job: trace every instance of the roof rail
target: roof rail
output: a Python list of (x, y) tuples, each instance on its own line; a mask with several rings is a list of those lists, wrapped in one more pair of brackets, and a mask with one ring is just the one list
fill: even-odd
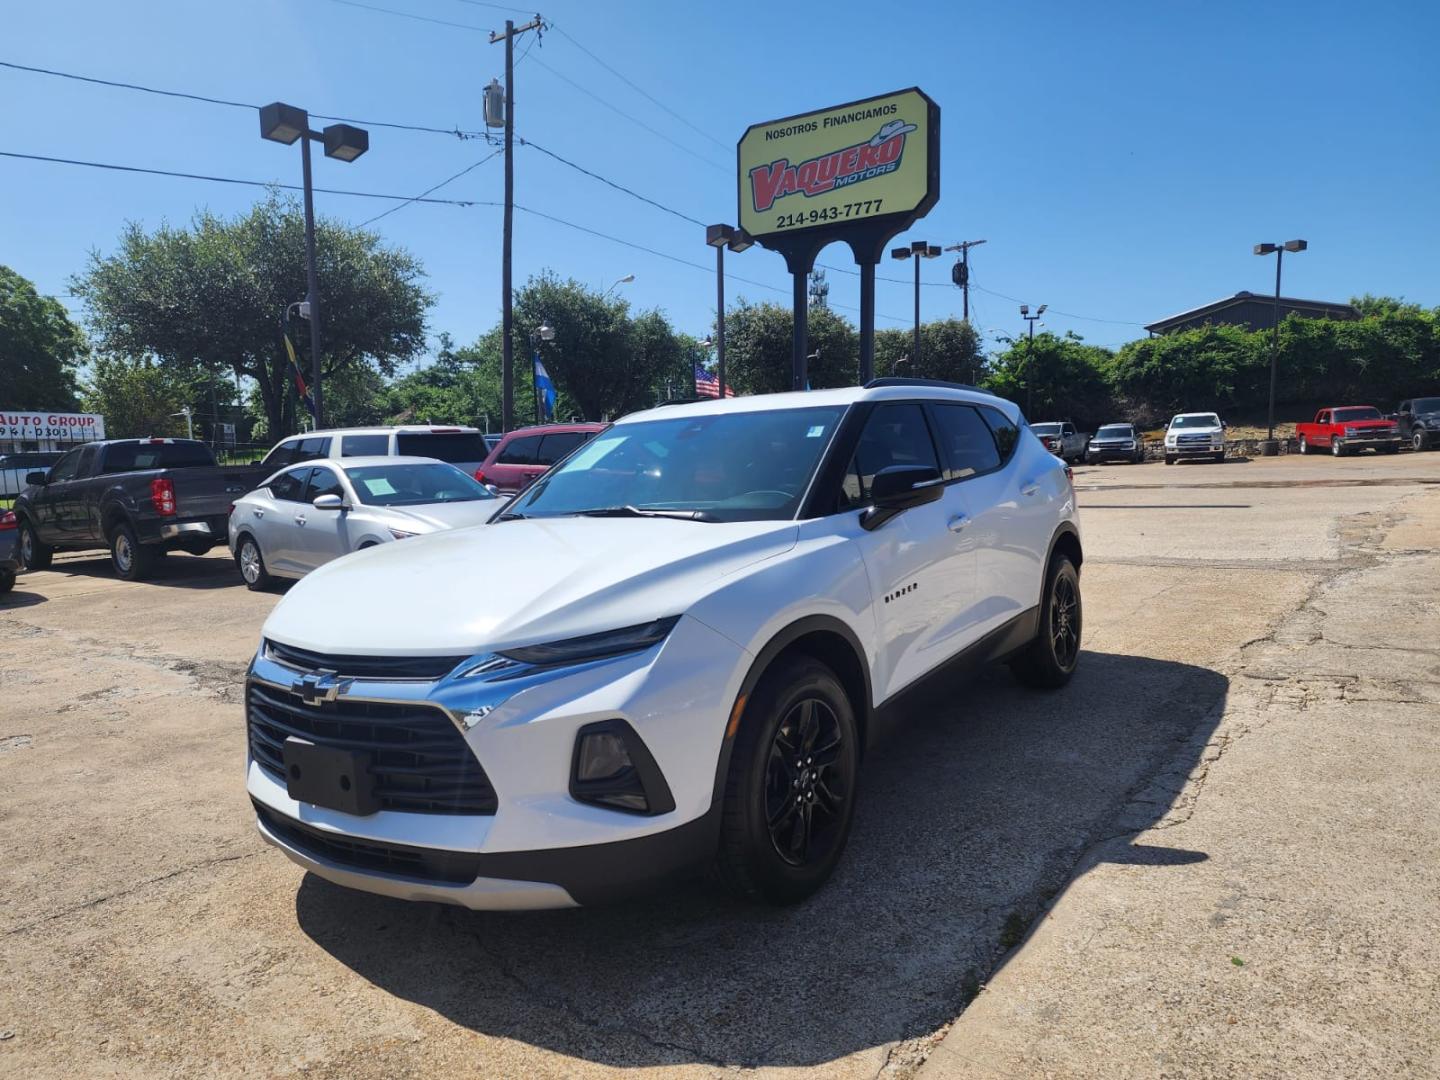
[(690, 398), (672, 398), (657, 402), (654, 407), (657, 408), (697, 403), (706, 400), (714, 400), (709, 398), (695, 397)]
[(977, 386), (941, 380), (918, 378), (896, 377), (875, 378), (866, 383), (863, 388), (868, 389), (885, 387), (920, 386), (962, 390), (983, 393), (991, 393)]

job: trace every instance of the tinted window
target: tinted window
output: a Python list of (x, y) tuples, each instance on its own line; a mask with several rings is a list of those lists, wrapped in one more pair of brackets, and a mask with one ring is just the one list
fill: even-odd
[(212, 452), (203, 443), (187, 442), (156, 443), (136, 441), (112, 444), (104, 449), (102, 473), (115, 473), (166, 468), (213, 466), (215, 462)]
[(317, 498), (323, 495), (332, 494), (338, 495), (344, 498), (345, 492), (339, 477), (332, 469), (318, 467), (313, 469), (303, 501), (312, 502)]
[(389, 434), (376, 434), (346, 435), (341, 438), (341, 457), (366, 456), (384, 456), (389, 454)]
[(1053, 436), (1061, 434), (1061, 425), (1057, 423), (1039, 423), (1029, 425), (1032, 431), (1038, 436)]
[(617, 424), (587, 442), (564, 463), (548, 473), (506, 511), (530, 517), (558, 516), (627, 509), (700, 511), (702, 521), (786, 520), (793, 517), (845, 409), (822, 406), (678, 417)]
[(1096, 434), (1096, 438), (1127, 438), (1131, 437), (1133, 433), (1131, 425), (1125, 424), (1115, 424), (1111, 425), (1105, 425), (1099, 428)]
[(307, 477), (312, 470), (308, 468), (298, 468), (282, 473), (274, 478), (268, 486), (272, 495), (275, 499), (298, 502), (302, 500), (302, 495)]
[(541, 435), (514, 438), (503, 446), (495, 463), (506, 465), (538, 465)]
[(282, 467), (298, 460), (296, 452), (299, 445), (299, 439), (290, 439), (281, 442), (275, 446), (263, 460), (261, 464), (273, 467)]
[(944, 477), (948, 480), (959, 479), (998, 468), (1002, 461), (992, 432), (973, 407), (947, 404), (933, 406), (937, 425), (935, 434), (945, 460)]
[(293, 459), (297, 462), (325, 458), (328, 452), (329, 437), (316, 436), (302, 439), (299, 443)]
[(993, 432), (1002, 463), (1009, 460), (1019, 440), (1020, 429), (998, 410), (986, 407), (980, 407), (979, 412)]
[(370, 505), (397, 506), (487, 500), (496, 498), (482, 485), (453, 465), (433, 463), (399, 463), (392, 465), (365, 466), (348, 469), (347, 473), (361, 503)]
[(99, 455), (99, 446), (87, 446), (82, 449), (76, 472), (77, 477), (94, 475), (96, 460)]
[(875, 474), (885, 468), (895, 466), (926, 466), (940, 470), (922, 407), (917, 404), (883, 404), (876, 407), (868, 419), (845, 477), (840, 502), (840, 509), (862, 506), (868, 503)]
[(1340, 423), (1383, 419), (1378, 409), (1371, 407), (1358, 407), (1354, 408), (1338, 409), (1334, 411), (1334, 422)]
[(592, 435), (582, 432), (548, 434), (542, 437), (538, 454), (539, 464), (547, 466), (553, 465), (589, 439)]
[(1440, 398), (1424, 398), (1415, 400), (1412, 407), (1413, 412), (1421, 414), (1438, 411), (1440, 411)]
[(49, 477), (51, 483), (72, 479), (76, 473), (81, 451), (75, 450), (64, 455), (51, 470)]
[(436, 433), (432, 432), (414, 433), (400, 432), (396, 437), (397, 451), (400, 455), (428, 457), (451, 463), (477, 463), (486, 459), (487, 453), (482, 436), (478, 433)]

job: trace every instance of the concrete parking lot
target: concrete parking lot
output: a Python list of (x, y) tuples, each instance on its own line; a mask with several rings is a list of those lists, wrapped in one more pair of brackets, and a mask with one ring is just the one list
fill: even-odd
[(613, 908), (498, 916), (348, 893), (305, 874), (256, 838), (243, 788), (242, 674), (274, 596), (247, 593), (225, 557), (171, 556), (163, 579), (121, 584), (101, 558), (66, 556), (0, 600), (0, 1073), (17, 1077), (251, 1075), (364, 1077), (597, 1076), (635, 1067), (654, 1075), (727, 1075), (737, 1070), (827, 1076), (1440, 1076), (1440, 645), (1440, 453), (1407, 456), (1076, 468), (1085, 540), (1085, 658), (1070, 688), (1048, 697), (1020, 690), (1003, 670), (917, 705), (905, 733), (869, 759), (851, 847), (832, 885), (807, 903), (784, 911), (741, 906), (697, 883)]

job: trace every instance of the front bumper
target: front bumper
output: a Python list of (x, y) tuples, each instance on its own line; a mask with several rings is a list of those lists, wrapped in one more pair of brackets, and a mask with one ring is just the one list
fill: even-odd
[(1200, 444), (1178, 444), (1174, 446), (1166, 446), (1164, 451), (1167, 456), (1179, 458), (1184, 457), (1211, 457), (1225, 453), (1224, 445)]
[(1334, 440), (1342, 449), (1351, 450), (1361, 450), (1366, 448), (1385, 449), (1397, 449), (1402, 445), (1403, 440), (1398, 431), (1387, 431), (1382, 434), (1371, 435), (1363, 432), (1352, 436), (1336, 435)]
[(1143, 456), (1143, 450), (1136, 447), (1110, 446), (1097, 447), (1092, 445), (1086, 449), (1086, 460), (1093, 463), (1102, 463), (1108, 461), (1131, 461)]
[[(714, 807), (715, 779), (728, 713), (748, 664), (744, 651), (694, 619), (682, 618), (664, 642), (646, 652), (505, 678), (446, 676), (438, 681), (342, 679), (340, 695), (347, 702), (398, 702), (442, 709), (484, 769), (495, 792), (495, 813), (453, 814), (385, 810), (361, 816), (294, 800), (281, 777), (247, 754), (247, 785), (262, 836), (300, 866), (341, 885), (405, 899), (431, 900), (480, 909), (550, 908), (605, 902), (652, 886), (713, 856), (719, 829)], [(578, 801), (568, 790), (577, 731), (586, 724), (615, 717), (629, 722), (654, 757), (675, 800), (675, 810), (648, 817)], [(268, 657), (263, 649), (251, 665), (250, 679), (271, 690), (291, 687), (303, 674)]]

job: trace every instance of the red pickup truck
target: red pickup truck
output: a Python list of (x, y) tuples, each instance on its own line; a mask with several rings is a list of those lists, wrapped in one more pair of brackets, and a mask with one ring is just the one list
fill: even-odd
[(1378, 409), (1370, 406), (1351, 406), (1320, 409), (1312, 423), (1300, 423), (1295, 426), (1301, 455), (1328, 449), (1333, 456), (1342, 456), (1370, 448), (1382, 453), (1397, 453), (1402, 441), (1397, 422), (1384, 417)]

